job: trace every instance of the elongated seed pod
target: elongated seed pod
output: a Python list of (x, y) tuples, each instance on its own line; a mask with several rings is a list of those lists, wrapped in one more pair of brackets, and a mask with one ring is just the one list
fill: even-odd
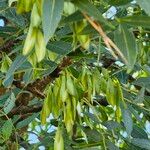
[(41, 19), (38, 9), (36, 1), (33, 6), (32, 12), (31, 15), (31, 23), (33, 27), (39, 27), (39, 26), (41, 22)]
[(59, 128), (61, 127), (58, 127), (56, 132), (54, 144), (54, 150), (64, 150), (64, 142), (61, 129)]
[(25, 0), (25, 6), (24, 4), (25, 12), (28, 12), (32, 9), (33, 5), (32, 1), (30, 0)]
[(36, 28), (33, 28), (31, 25), (29, 28), (29, 31), (28, 31), (26, 39), (24, 44), (23, 51), (23, 55), (26, 55), (30, 53), (34, 47), (36, 39)]
[(25, 12), (24, 4), (25, 6), (25, 0), (18, 0), (17, 5), (17, 13), (20, 14)]
[(45, 57), (46, 49), (46, 45), (44, 39), (43, 33), (39, 30), (38, 29), (36, 39), (35, 50), (37, 57), (38, 62), (39, 62)]

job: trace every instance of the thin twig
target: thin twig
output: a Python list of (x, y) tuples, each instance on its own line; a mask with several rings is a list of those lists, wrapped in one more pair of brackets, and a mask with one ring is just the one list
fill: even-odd
[[(112, 55), (114, 55), (112, 56), (116, 59), (118, 58), (115, 53), (116, 52), (118, 54), (125, 64), (126, 64), (128, 63), (126, 59), (121, 51), (115, 44), (106, 34), (103, 30), (100, 24), (93, 20), (91, 20), (93, 19), (86, 14), (84, 12), (83, 15), (88, 21), (95, 29), (96, 30), (97, 30), (103, 39), (104, 42), (107, 47)], [(114, 48), (115, 52), (113, 50)]]

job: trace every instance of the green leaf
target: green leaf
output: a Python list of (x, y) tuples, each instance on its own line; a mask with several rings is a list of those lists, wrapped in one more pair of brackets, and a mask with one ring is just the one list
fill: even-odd
[(141, 87), (145, 87), (146, 90), (150, 92), (150, 77), (142, 77), (140, 78), (139, 78), (135, 81), (131, 83), (133, 84)]
[(15, 25), (19, 26), (20, 27), (24, 27), (25, 25), (25, 21), (23, 17), (23, 16), (17, 14), (15, 8), (9, 7), (11, 8), (6, 9), (6, 11), (4, 11), (1, 15), (5, 17), (11, 22)]
[(120, 18), (117, 20), (121, 23), (126, 23), (126, 24), (138, 27), (139, 26), (147, 28), (150, 28), (150, 17), (148, 16), (126, 16), (128, 17)]
[[(16, 57), (16, 58), (11, 65), (7, 73), (5, 78), (4, 83), (11, 78), (16, 70), (25, 62), (27, 58), (24, 56), (20, 55)], [(10, 84), (11, 84), (11, 82), (7, 83)]]
[(85, 127), (83, 130), (85, 133), (89, 142), (97, 142), (102, 140), (102, 136), (97, 130), (93, 129), (93, 130), (88, 127)]
[(132, 140), (131, 138), (131, 143), (134, 144), (134, 145), (139, 147), (142, 148), (147, 149), (145, 150), (150, 150), (150, 140), (138, 138), (133, 138)]
[(2, 133), (3, 137), (5, 140), (9, 139), (10, 135), (11, 137), (13, 126), (13, 124), (11, 120), (6, 120), (8, 121), (5, 121), (4, 125), (2, 127)]
[(35, 118), (39, 116), (39, 113), (35, 113), (33, 114), (29, 117), (20, 122), (16, 125), (16, 128), (19, 129), (25, 126), (29, 125), (29, 123), (31, 123)]
[(23, 76), (23, 80), (25, 83), (29, 83), (32, 78), (33, 72), (33, 71), (34, 70), (31, 69), (27, 70)]
[(74, 81), (71, 77), (69, 72), (67, 72), (66, 82), (67, 90), (69, 94), (76, 97), (77, 96), (77, 92), (76, 87), (74, 83)]
[(49, 40), (53, 35), (56, 29), (61, 18), (61, 16), (63, 9), (64, 0), (44, 0), (43, 5), (42, 20), (43, 25), (42, 23), (44, 34), (45, 42), (47, 43)]
[(67, 17), (61, 22), (63, 23), (69, 23), (83, 20), (84, 17), (83, 16), (80, 11), (77, 11)]
[(16, 99), (14, 93), (11, 93), (10, 97), (7, 99), (4, 105), (4, 109), (3, 107), (5, 114), (8, 114), (12, 109), (15, 105), (15, 101)]
[(1, 0), (0, 3), (0, 11), (1, 9), (2, 8), (7, 6), (7, 0)]
[(132, 82), (132, 84), (137, 85), (141, 87), (145, 87), (149, 85), (150, 85), (150, 77), (141, 77), (136, 80), (137, 81)]
[(103, 17), (99, 10), (91, 3), (87, 0), (74, 0), (73, 3), (84, 13), (86, 13), (90, 16), (95, 18), (93, 19), (100, 21), (100, 22), (105, 24), (109, 26), (110, 28), (114, 29), (114, 26), (105, 19)]
[(150, 11), (149, 7), (150, 1), (148, 0), (136, 0), (137, 4), (139, 4), (141, 8), (143, 8), (148, 15), (150, 15)]
[(119, 123), (112, 120), (110, 120), (103, 123), (103, 124), (108, 130), (112, 130), (116, 129), (121, 128), (121, 125)]
[(49, 43), (48, 42), (47, 48), (51, 51), (61, 55), (65, 55), (72, 51), (72, 47), (71, 43), (66, 42), (62, 41), (54, 41)]
[(111, 104), (113, 106), (117, 105), (116, 104), (116, 98), (114, 85), (112, 80), (109, 78), (107, 84), (106, 94), (106, 98), (110, 105)]
[(132, 134), (131, 132), (132, 137), (137, 138), (139, 138), (148, 139), (148, 135), (147, 134), (144, 130), (144, 129), (141, 128), (136, 125), (134, 125), (133, 128)]
[(132, 32), (128, 30), (126, 26), (122, 26), (120, 25), (117, 31), (116, 30), (114, 35), (115, 41), (117, 45), (120, 49), (124, 56), (128, 62), (127, 65), (128, 71), (131, 71), (133, 68), (136, 61), (137, 53), (137, 47), (136, 42), (134, 36)]
[(122, 112), (123, 122), (127, 132), (128, 136), (130, 136), (133, 128), (133, 123), (131, 114), (129, 110), (127, 109), (122, 109)]

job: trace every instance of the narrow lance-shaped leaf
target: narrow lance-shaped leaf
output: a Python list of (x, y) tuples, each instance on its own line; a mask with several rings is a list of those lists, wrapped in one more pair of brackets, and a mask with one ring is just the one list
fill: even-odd
[(20, 66), (25, 62), (27, 58), (24, 56), (20, 55), (16, 57), (16, 58), (11, 65), (6, 75), (6, 77), (4, 81), (4, 83), (9, 79)]
[(117, 45), (120, 49), (121, 51), (124, 55), (124, 56), (128, 62), (127, 66), (129, 73), (132, 70), (136, 61), (137, 53), (137, 47), (136, 43), (135, 38), (132, 32), (129, 31), (126, 26), (124, 26), (120, 25), (118, 29), (115, 33), (114, 38), (115, 36), (115, 41)]
[(128, 136), (130, 136), (133, 128), (133, 123), (131, 114), (129, 110), (127, 109), (122, 109), (122, 112), (123, 122), (127, 132)]
[(133, 138), (132, 140), (131, 138), (131, 143), (134, 144), (134, 145), (139, 147), (143, 149), (150, 150), (150, 140), (138, 138)]
[(20, 122), (16, 125), (16, 128), (19, 129), (24, 127), (25, 126), (29, 125), (29, 123), (31, 123), (37, 116), (38, 118), (39, 113), (33, 113), (32, 115)]
[(4, 110), (5, 114), (8, 114), (12, 109), (15, 105), (15, 101), (16, 99), (14, 93), (11, 93), (10, 97), (7, 99), (4, 105)]
[(148, 139), (148, 136), (145, 130), (142, 128), (136, 125), (134, 125), (133, 128), (133, 130), (131, 134), (133, 138), (139, 138)]
[(148, 16), (126, 16), (128, 17), (120, 18), (117, 20), (121, 23), (125, 23), (129, 25), (135, 26), (138, 27), (136, 26), (141, 26), (146, 28), (150, 28), (150, 17)]
[(42, 20), (43, 29), (44, 33), (45, 42), (47, 43), (49, 40), (53, 35), (56, 29), (61, 18), (61, 16), (63, 9), (64, 0), (44, 0), (43, 5)]
[(2, 135), (5, 140), (9, 139), (10, 135), (11, 137), (13, 126), (13, 124), (11, 120), (6, 120), (8, 121), (5, 121), (4, 125), (2, 127)]

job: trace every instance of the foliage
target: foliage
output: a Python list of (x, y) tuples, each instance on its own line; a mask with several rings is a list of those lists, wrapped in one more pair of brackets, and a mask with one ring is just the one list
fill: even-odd
[[(120, 149), (125, 150), (150, 150), (150, 131), (148, 130), (150, 115), (150, 21), (149, 0), (138, 1), (126, 0), (42, 0), (2, 0), (0, 3), (0, 16), (5, 22), (5, 26), (0, 28), (0, 48), (1, 52), (0, 59), (0, 126), (0, 149), (38, 149), (42, 146), (50, 150), (65, 150), (81, 149), (85, 150), (92, 149), (116, 150)], [(31, 142), (33, 134), (39, 140)]]

